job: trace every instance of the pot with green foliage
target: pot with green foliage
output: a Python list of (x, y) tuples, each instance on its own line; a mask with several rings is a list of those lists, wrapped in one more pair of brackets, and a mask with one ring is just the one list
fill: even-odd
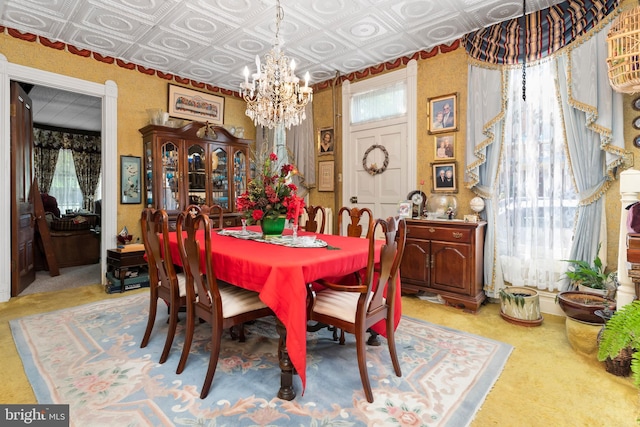
[(540, 312), (539, 297), (538, 292), (534, 289), (523, 287), (507, 287), (499, 290), (499, 295), (501, 306), (501, 310), (500, 314), (502, 318), (511, 323), (523, 326), (537, 326), (541, 324), (543, 320)]
[(605, 324), (599, 339), (598, 352), (598, 360), (606, 362), (607, 371), (619, 375), (625, 375), (625, 369), (629, 369), (633, 375), (634, 384), (640, 388), (640, 342), (640, 300), (636, 300), (631, 303), (618, 309)]
[(572, 264), (569, 270), (564, 273), (570, 280), (572, 285), (581, 291), (593, 292), (608, 296), (610, 298), (614, 297), (617, 286), (617, 272), (607, 274), (601, 260), (598, 255), (602, 244), (599, 244), (592, 264), (581, 260), (562, 260)]

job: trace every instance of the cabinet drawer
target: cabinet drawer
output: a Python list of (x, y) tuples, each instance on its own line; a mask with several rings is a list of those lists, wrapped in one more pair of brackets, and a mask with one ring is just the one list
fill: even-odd
[(459, 228), (454, 228), (431, 226), (416, 226), (412, 225), (408, 228), (407, 237), (417, 239), (440, 240), (458, 242), (463, 242), (467, 243), (471, 242), (472, 233), (475, 230)]

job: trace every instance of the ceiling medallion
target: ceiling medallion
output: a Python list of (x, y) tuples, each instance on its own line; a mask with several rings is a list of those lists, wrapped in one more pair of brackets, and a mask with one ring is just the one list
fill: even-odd
[(259, 56), (256, 54), (256, 73), (252, 74), (252, 81), (249, 83), (249, 69), (245, 65), (244, 72), (244, 82), (240, 84), (241, 93), (247, 104), (246, 115), (252, 119), (255, 125), (259, 125), (270, 129), (282, 123), (288, 129), (293, 125), (298, 125), (306, 118), (305, 107), (312, 99), (312, 89), (308, 86), (309, 72), (306, 73), (304, 86), (300, 87), (299, 80), (295, 75), (295, 61), (290, 59), (280, 50), (279, 31), (284, 12), (278, 0), (276, 4), (276, 29), (274, 45), (270, 51), (265, 56), (264, 64), (261, 64)]

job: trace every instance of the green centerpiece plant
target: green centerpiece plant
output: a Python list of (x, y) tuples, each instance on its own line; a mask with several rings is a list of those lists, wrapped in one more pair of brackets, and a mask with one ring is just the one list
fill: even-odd
[(277, 220), (281, 217), (286, 217), (287, 220), (292, 219), (301, 213), (304, 206), (304, 200), (297, 195), (297, 187), (291, 180), (291, 176), (296, 173), (293, 165), (286, 163), (279, 165), (277, 154), (264, 151), (256, 157), (256, 176), (248, 182), (247, 191), (238, 196), (236, 203), (238, 211), (242, 212), (250, 225), (267, 220)]

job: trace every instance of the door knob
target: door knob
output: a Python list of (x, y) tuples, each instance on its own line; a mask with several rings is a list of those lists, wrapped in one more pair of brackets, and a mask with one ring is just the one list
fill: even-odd
[(357, 196), (354, 196), (350, 197), (350, 203), (354, 203), (354, 204), (358, 203), (358, 199)]

